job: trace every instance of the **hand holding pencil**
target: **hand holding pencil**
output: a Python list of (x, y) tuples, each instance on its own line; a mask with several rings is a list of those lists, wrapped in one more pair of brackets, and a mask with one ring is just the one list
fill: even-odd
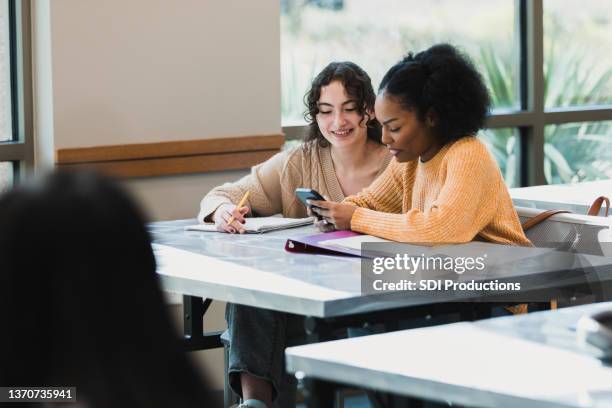
[(218, 207), (213, 216), (213, 220), (214, 220), (218, 230), (222, 232), (235, 233), (244, 233), (245, 229), (241, 225), (245, 223), (245, 215), (250, 211), (250, 207), (244, 206), (249, 196), (249, 191), (247, 191), (237, 205), (231, 204), (224, 204)]

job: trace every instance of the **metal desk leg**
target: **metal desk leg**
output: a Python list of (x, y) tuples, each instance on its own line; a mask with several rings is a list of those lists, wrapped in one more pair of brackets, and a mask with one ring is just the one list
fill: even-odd
[(307, 408), (333, 408), (335, 399), (334, 397), (337, 385), (333, 383), (320, 380), (312, 379), (304, 379), (304, 394)]
[(464, 303), (460, 305), (460, 321), (474, 321), (491, 317), (492, 313), (493, 304), (485, 303)]
[(199, 297), (184, 295), (183, 300), (184, 334), (183, 345), (187, 351), (205, 350), (222, 347), (220, 339), (221, 331), (217, 331), (206, 333), (203, 330), (203, 316), (212, 302), (212, 299), (203, 299)]
[(310, 316), (304, 317), (304, 329), (307, 336), (307, 343), (314, 343), (331, 340), (333, 339), (332, 334), (332, 329), (329, 323), (324, 319), (314, 317)]
[(234, 393), (230, 386), (229, 381), (228, 371), (229, 361), (229, 346), (224, 344), (224, 390), (223, 388), (224, 396), (224, 408), (229, 408), (235, 405), (239, 405), (240, 399), (238, 395)]
[[(304, 395), (307, 408), (330, 408), (334, 407), (335, 397), (336, 392), (340, 387), (336, 383), (310, 378), (304, 378)], [(325, 341), (332, 340), (332, 329), (328, 322), (322, 319), (309, 316), (304, 318), (304, 328), (307, 335), (307, 339), (308, 343), (315, 343)]]

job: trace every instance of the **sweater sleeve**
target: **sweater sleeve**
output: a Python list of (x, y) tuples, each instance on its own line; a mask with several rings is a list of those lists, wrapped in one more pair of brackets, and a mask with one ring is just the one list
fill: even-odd
[(494, 218), (498, 199), (502, 181), (497, 166), (484, 146), (464, 144), (450, 155), (446, 163), (446, 169), (440, 177), (445, 176), (445, 180), (438, 196), (429, 207), (422, 210), (414, 208), (403, 214), (395, 214), (377, 211), (377, 208), (359, 208), (355, 211), (351, 220), (351, 229), (360, 232), (396, 241), (426, 244), (445, 243), (463, 243), (471, 241)]
[(249, 197), (245, 205), (250, 206), (251, 212), (261, 216), (267, 216), (280, 213), (282, 209), (281, 190), (281, 175), (289, 158), (295, 149), (292, 149), (278, 153), (263, 163), (252, 167), (250, 174), (233, 183), (226, 183), (213, 189), (202, 199), (198, 216), (199, 222), (212, 221), (207, 219), (220, 205), (228, 203), (237, 204), (246, 192), (250, 191)]
[(387, 212), (401, 212), (402, 208), (402, 201), (404, 186), (402, 179), (402, 166), (393, 159), (380, 176), (373, 181), (371, 185), (355, 195), (348, 197), (342, 202), (369, 209), (376, 209)]

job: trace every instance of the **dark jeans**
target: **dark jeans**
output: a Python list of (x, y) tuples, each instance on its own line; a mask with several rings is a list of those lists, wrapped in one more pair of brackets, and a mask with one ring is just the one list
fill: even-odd
[(284, 352), (287, 345), (287, 340), (304, 335), (302, 318), (294, 315), (258, 308), (228, 303), (226, 307), (226, 319), (228, 327), (230, 345), (228, 366), (229, 384), (234, 392), (242, 396), (240, 373), (244, 372), (269, 381), (273, 387), (273, 394), (274, 406), (279, 408), (296, 407), (296, 389), (297, 383), (294, 376), (286, 373), (285, 366)]

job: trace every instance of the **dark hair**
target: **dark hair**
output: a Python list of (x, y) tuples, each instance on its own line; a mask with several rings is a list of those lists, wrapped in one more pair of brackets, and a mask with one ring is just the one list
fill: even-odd
[(410, 52), (404, 59), (393, 66), (384, 76), (379, 87), (379, 94), (386, 93), (396, 98), (405, 109), (415, 112), (420, 121), (424, 121), (428, 112), (432, 111), (436, 119), (435, 134), (445, 143), (470, 135), (475, 135), (483, 126), (490, 108), (490, 96), (481, 76), (468, 57), (449, 44), (439, 44), (414, 55)]
[(77, 386), (78, 398), (90, 407), (209, 407), (213, 398), (180, 347), (175, 329), (171, 323), (155, 271), (156, 265), (148, 234), (139, 211), (125, 193), (113, 183), (92, 173), (75, 174), (55, 173), (40, 183), (16, 188), (0, 198), (0, 318), (4, 331), (0, 339), (0, 386)]
[(312, 82), (311, 87), (304, 97), (304, 101), (307, 107), (304, 117), (308, 124), (308, 131), (304, 138), (304, 142), (318, 141), (320, 146), (327, 146), (328, 142), (321, 133), (316, 120), (316, 116), (319, 112), (317, 104), (319, 100), (321, 92), (321, 88), (328, 85), (334, 81), (340, 81), (344, 87), (348, 96), (355, 100), (358, 113), (363, 116), (362, 121), (366, 119), (367, 133), (367, 137), (372, 140), (381, 143), (381, 128), (380, 124), (374, 117), (370, 117), (368, 111), (373, 112), (376, 96), (369, 76), (364, 70), (354, 63), (350, 62), (333, 62), (328, 65), (316, 76)]

